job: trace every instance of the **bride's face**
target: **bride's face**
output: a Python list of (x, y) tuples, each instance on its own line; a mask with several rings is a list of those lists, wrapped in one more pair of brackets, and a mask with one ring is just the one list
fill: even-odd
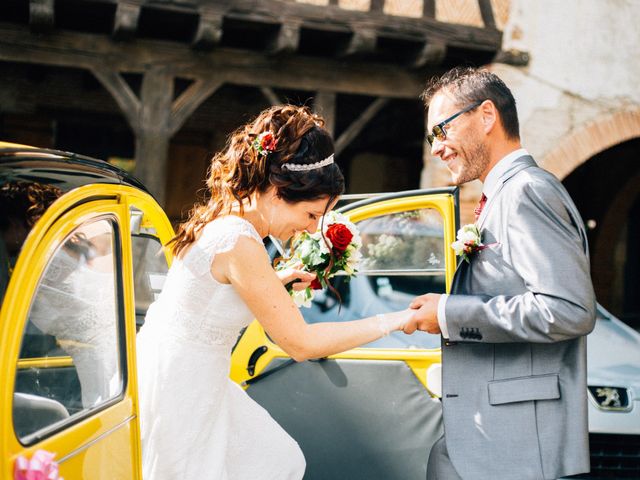
[(337, 199), (333, 200), (327, 209), (329, 197), (325, 196), (315, 200), (306, 201), (302, 201), (291, 203), (277, 197), (273, 199), (273, 215), (269, 229), (269, 233), (282, 241), (287, 241), (297, 233), (305, 230), (312, 233), (316, 231), (322, 216), (336, 205)]

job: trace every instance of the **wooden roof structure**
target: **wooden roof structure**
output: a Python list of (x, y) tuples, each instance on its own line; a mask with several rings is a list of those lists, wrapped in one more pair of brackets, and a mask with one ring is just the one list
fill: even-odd
[[(427, 78), (459, 63), (482, 64), (490, 62), (500, 51), (502, 32), (496, 27), (491, 0), (468, 0), (477, 3), (485, 27), (446, 23), (436, 19), (436, 0), (423, 0), (422, 17), (405, 17), (385, 13), (385, 0), (370, 0), (368, 12), (344, 9), (338, 0), (329, 0), (322, 6), (283, 0), (5, 0), (0, 18), (0, 61), (86, 69), (91, 72), (114, 98), (136, 137), (136, 174), (163, 203), (166, 182), (168, 142), (201, 103), (223, 85), (229, 83), (259, 88), (272, 104), (280, 103), (273, 89), (294, 89), (314, 92), (315, 108), (321, 110), (331, 129), (334, 122), (336, 94), (347, 93), (378, 97), (337, 140), (337, 148), (342, 149), (390, 98), (417, 99)], [(141, 76), (139, 87), (133, 86), (126, 78), (132, 74)], [(186, 87), (176, 90), (176, 79), (182, 80)]]

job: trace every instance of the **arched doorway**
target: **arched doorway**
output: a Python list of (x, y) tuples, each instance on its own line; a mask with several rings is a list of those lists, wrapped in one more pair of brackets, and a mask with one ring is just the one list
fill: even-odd
[(563, 182), (574, 200), (587, 226), (591, 253), (592, 278), (599, 302), (621, 319), (635, 328), (640, 328), (640, 255), (637, 246), (640, 242), (640, 137), (610, 147), (592, 156), (565, 177)]

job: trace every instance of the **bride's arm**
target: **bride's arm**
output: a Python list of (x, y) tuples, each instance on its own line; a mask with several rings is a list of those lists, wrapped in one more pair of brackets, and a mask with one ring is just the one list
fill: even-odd
[(217, 255), (213, 263), (217, 272), (224, 272), (224, 276), (230, 282), (258, 320), (275, 342), (296, 361), (323, 357), (344, 351), (378, 339), (392, 331), (401, 329), (412, 322), (413, 311), (409, 310), (388, 313), (354, 321), (307, 324), (272, 268), (264, 248), (255, 241), (247, 237), (241, 237), (231, 251)]

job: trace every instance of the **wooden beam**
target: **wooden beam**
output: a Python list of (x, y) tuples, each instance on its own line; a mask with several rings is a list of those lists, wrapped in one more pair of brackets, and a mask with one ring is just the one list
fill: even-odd
[(267, 48), (269, 54), (292, 53), (297, 51), (300, 38), (300, 23), (289, 21), (288, 22), (281, 24), (279, 31), (277, 32), (273, 41)]
[(205, 80), (214, 76), (224, 82), (250, 86), (269, 86), (275, 88), (358, 94), (396, 98), (417, 98), (423, 88), (425, 72), (414, 72), (394, 65), (356, 60), (347, 61), (327, 58), (296, 56), (266, 56), (258, 52), (220, 48), (213, 51), (194, 54), (189, 46), (171, 42), (143, 40), (125, 44), (114, 42), (105, 36), (65, 31), (55, 31), (43, 38), (31, 34), (27, 28), (0, 22), (0, 61), (36, 63), (54, 66), (94, 69), (106, 64), (113, 70), (124, 73), (141, 73), (154, 66), (170, 69), (174, 76)]
[(428, 65), (441, 65), (446, 55), (447, 49), (444, 43), (436, 41), (427, 41), (420, 52), (412, 62), (412, 66), (415, 68), (421, 68)]
[(386, 98), (378, 98), (373, 101), (353, 123), (342, 133), (335, 143), (335, 147), (336, 155), (338, 155), (356, 138), (365, 127), (388, 102), (390, 100)]
[(370, 11), (373, 12), (377, 12), (382, 13), (384, 8), (385, 2), (385, 0), (370, 0)]
[(29, 0), (29, 24), (32, 31), (40, 33), (50, 31), (54, 25), (54, 0)]
[(339, 54), (344, 57), (357, 55), (370, 54), (375, 51), (377, 37), (376, 30), (369, 28), (360, 26), (356, 26), (350, 40), (345, 49), (345, 50)]
[(478, 0), (480, 11), (484, 25), (488, 28), (495, 29), (496, 25), (491, 0)]
[(530, 57), (528, 52), (512, 49), (514, 50), (500, 51), (494, 56), (493, 63), (503, 63), (508, 64), (514, 66), (527, 66), (529, 63)]
[(435, 13), (436, 9), (435, 4), (435, 0), (423, 0), (423, 17), (432, 18), (430, 19), (435, 19)]
[(336, 94), (332, 92), (317, 92), (314, 99), (314, 111), (325, 119), (325, 128), (332, 136), (335, 135), (336, 109)]
[(293, 1), (255, 0), (207, 0), (208, 2), (226, 4), (231, 3), (224, 17), (252, 22), (267, 23), (297, 19), (302, 22), (302, 28), (309, 26), (319, 29), (334, 30), (341, 26), (350, 31), (353, 25), (365, 25), (392, 38), (396, 36), (401, 37), (412, 36), (418, 39), (423, 38), (427, 32), (431, 36), (441, 37), (448, 42), (462, 44), (471, 49), (477, 48), (484, 49), (489, 48), (498, 49), (501, 44), (502, 33), (494, 28), (486, 28), (443, 22), (435, 20), (435, 7), (433, 7), (434, 16), (410, 17), (384, 14), (384, 5), (387, 0), (371, 0), (370, 11), (349, 10), (331, 5), (314, 5)]
[(220, 43), (223, 33), (223, 11), (219, 9), (202, 7), (200, 10), (200, 15), (197, 30), (192, 41), (192, 45), (195, 49), (202, 50), (210, 50)]
[(140, 1), (126, 0), (120, 0), (117, 4), (112, 35), (114, 39), (121, 40), (130, 40), (134, 37), (137, 30), (140, 13)]
[(281, 100), (272, 88), (268, 87), (260, 87), (260, 90), (263, 95), (268, 101), (272, 106), (275, 106), (283, 104), (282, 100)]
[(169, 127), (169, 133), (172, 137), (182, 127), (184, 123), (202, 103), (209, 97), (219, 88), (223, 85), (224, 81), (220, 80), (210, 79), (207, 81), (201, 80), (197, 80), (184, 91), (173, 103), (171, 109), (171, 115)]
[(140, 122), (139, 124), (141, 106), (140, 101), (127, 83), (119, 73), (105, 65), (95, 65), (90, 69), (94, 75), (112, 96), (118, 105), (134, 133), (137, 133), (140, 127)]

